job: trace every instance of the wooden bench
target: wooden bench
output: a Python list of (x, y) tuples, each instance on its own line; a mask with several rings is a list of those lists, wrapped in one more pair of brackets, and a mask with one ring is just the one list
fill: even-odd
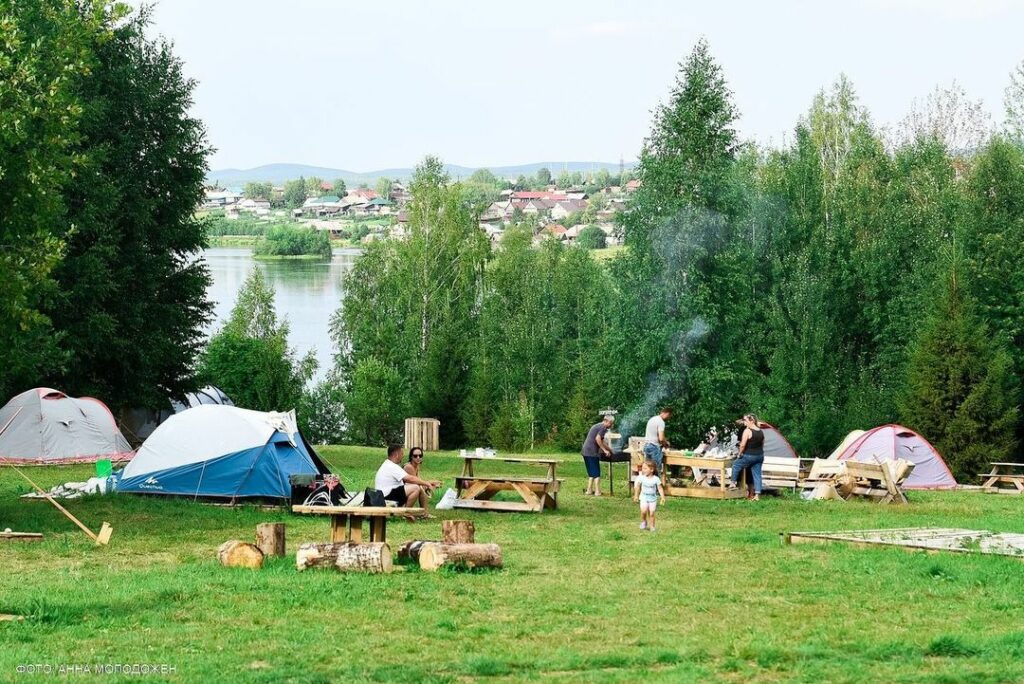
[(908, 503), (905, 495), (894, 479), (889, 465), (846, 460), (842, 462), (846, 471), (839, 479), (837, 489), (844, 498), (859, 497), (874, 499), (881, 503)]
[(767, 488), (786, 488), (795, 490), (799, 486), (800, 474), (800, 459), (793, 457), (771, 457), (765, 456), (762, 467), (762, 485)]
[[(517, 512), (540, 512), (546, 508), (557, 509), (557, 497), (562, 481), (555, 476), (557, 460), (505, 457), (487, 457), (467, 455), (463, 457), (463, 472), (454, 479), (459, 496), (454, 503), (454, 508)], [(543, 467), (547, 471), (545, 476), (483, 476), (474, 474), (474, 465), (483, 461), (492, 461)], [(512, 491), (519, 495), (522, 501), (491, 501), (492, 497), (502, 491)]]
[(362, 525), (364, 521), (370, 521), (369, 541), (386, 542), (386, 523), (388, 518), (396, 516), (410, 517), (419, 517), (427, 515), (427, 510), (420, 508), (393, 507), (337, 506), (312, 506), (296, 505), (292, 507), (292, 513), (330, 516), (331, 543), (349, 542), (362, 543)]
[(992, 470), (988, 473), (978, 475), (984, 479), (982, 488), (990, 492), (1017, 494), (1024, 494), (1024, 464), (999, 462), (991, 462)]

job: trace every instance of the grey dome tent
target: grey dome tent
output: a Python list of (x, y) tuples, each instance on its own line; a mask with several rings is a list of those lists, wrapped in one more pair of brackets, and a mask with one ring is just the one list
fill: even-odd
[(8, 463), (45, 465), (88, 462), (104, 459), (119, 461), (130, 459), (134, 453), (118, 428), (114, 418), (107, 406), (98, 400), (90, 397), (73, 398), (51, 388), (36, 388), (17, 395), (0, 409), (0, 459)]

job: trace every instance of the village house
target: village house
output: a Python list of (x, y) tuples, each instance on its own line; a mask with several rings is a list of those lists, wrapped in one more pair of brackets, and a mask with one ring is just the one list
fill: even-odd
[(305, 216), (313, 218), (339, 214), (344, 212), (348, 205), (345, 201), (335, 195), (325, 195), (320, 197), (307, 199), (303, 205), (301, 213)]
[(588, 204), (585, 200), (577, 199), (567, 199), (556, 203), (554, 207), (551, 208), (550, 215), (553, 220), (562, 220), (574, 214), (579, 213), (585, 210)]

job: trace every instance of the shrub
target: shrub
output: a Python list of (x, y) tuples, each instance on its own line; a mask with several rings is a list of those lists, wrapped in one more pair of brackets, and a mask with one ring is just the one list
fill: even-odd
[(604, 249), (607, 245), (607, 237), (604, 232), (596, 225), (587, 225), (579, 234), (577, 241), (577, 245), (586, 249)]
[(261, 256), (291, 256), (310, 255), (330, 258), (331, 254), (330, 238), (327, 232), (293, 225), (283, 225), (270, 228), (266, 234), (266, 238), (255, 247), (255, 254)]

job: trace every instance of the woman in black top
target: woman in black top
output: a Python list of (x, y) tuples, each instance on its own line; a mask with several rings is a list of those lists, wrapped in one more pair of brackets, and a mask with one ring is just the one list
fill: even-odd
[(739, 457), (734, 463), (733, 467), (731, 488), (736, 488), (739, 482), (744, 470), (748, 470), (753, 481), (753, 495), (747, 497), (753, 500), (758, 500), (762, 487), (762, 466), (764, 458), (764, 433), (760, 426), (758, 418), (753, 414), (746, 414), (743, 418), (744, 429), (742, 433), (739, 448)]

